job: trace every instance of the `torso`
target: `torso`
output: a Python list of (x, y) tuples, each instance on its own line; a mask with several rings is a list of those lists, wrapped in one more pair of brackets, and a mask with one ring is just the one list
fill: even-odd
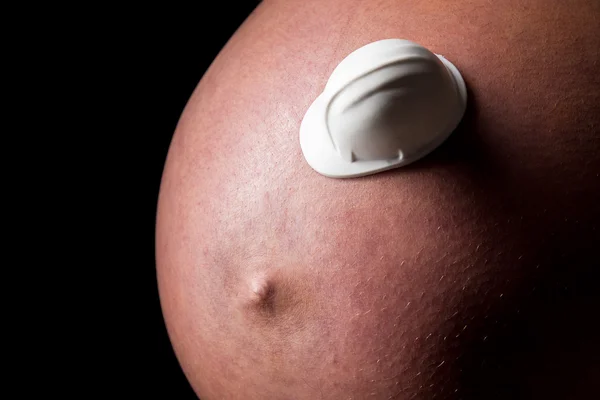
[[(585, 353), (568, 346), (575, 341), (586, 343), (588, 354), (600, 355), (588, 317), (599, 302), (586, 281), (598, 259), (591, 245), (599, 238), (600, 108), (600, 35), (597, 21), (600, 5), (597, 1), (555, 2), (422, 1), (264, 1), (242, 26), (206, 73), (184, 112), (172, 143), (161, 190), (157, 231), (158, 275), (166, 321), (176, 352), (195, 389), (203, 400), (230, 398), (259, 399), (339, 399), (522, 398), (567, 398), (579, 390), (590, 399), (586, 376), (595, 373)], [(451, 60), (462, 72), (469, 89), (469, 108), (460, 127), (442, 148), (410, 167), (355, 180), (333, 180), (317, 174), (303, 161), (297, 134), (305, 110), (322, 89), (331, 71), (347, 54), (366, 43), (385, 38), (408, 38)]]

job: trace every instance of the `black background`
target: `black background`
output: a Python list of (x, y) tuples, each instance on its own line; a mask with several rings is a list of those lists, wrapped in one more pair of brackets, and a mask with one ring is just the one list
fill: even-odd
[(127, 399), (196, 399), (174, 355), (163, 320), (156, 281), (155, 248), (156, 207), (164, 163), (175, 128), (188, 99), (213, 59), (260, 1), (246, 0), (238, 2), (161, 2), (152, 4), (31, 4), (7, 5), (6, 16), (6, 94), (10, 107), (4, 107), (3, 149), (7, 166), (3, 193), (12, 203), (4, 208), (4, 217), (17, 224), (4, 227), (12, 242), (5, 242), (4, 251), (15, 254), (5, 265), (4, 289), (11, 295), (4, 308), (11, 311), (3, 320), (5, 358), (6, 386), (15, 386), (16, 398), (38, 398), (32, 392), (43, 392), (41, 397)]

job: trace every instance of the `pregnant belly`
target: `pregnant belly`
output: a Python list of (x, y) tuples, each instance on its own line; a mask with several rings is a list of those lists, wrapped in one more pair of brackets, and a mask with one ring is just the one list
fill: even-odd
[[(581, 1), (574, 7), (540, 1), (494, 4), (476, 1), (445, 2), (341, 1), (263, 2), (231, 39), (201, 81), (182, 116), (172, 143), (162, 181), (157, 220), (157, 268), (162, 306), (172, 343), (188, 378), (201, 399), (295, 399), (568, 398), (575, 393), (592, 399), (594, 368), (590, 355), (599, 356), (598, 333), (590, 318), (600, 302), (591, 285), (597, 258), (591, 246), (599, 241), (599, 83), (597, 72), (600, 44), (597, 25), (598, 3)], [(461, 71), (469, 89), (469, 107), (461, 125), (440, 149), (411, 166), (359, 179), (337, 180), (320, 176), (304, 162), (297, 133), (305, 110), (320, 92), (333, 68), (351, 51), (369, 42), (391, 37), (413, 40), (450, 59)]]

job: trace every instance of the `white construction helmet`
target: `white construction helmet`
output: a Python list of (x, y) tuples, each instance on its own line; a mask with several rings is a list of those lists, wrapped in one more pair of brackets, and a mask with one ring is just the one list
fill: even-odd
[(446, 59), (411, 41), (396, 39), (387, 39), (368, 44), (351, 53), (335, 68), (324, 89), (306, 112), (300, 128), (300, 143), (305, 159), (312, 168), (323, 175), (336, 178), (346, 178), (363, 176), (406, 165), (423, 157), (440, 145), (458, 125), (466, 109), (467, 92), (463, 78), (457, 68)]

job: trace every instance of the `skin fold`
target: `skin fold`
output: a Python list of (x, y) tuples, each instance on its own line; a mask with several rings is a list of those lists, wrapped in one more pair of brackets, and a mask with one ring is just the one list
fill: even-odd
[[(156, 237), (157, 272), (162, 306), (172, 345), (189, 380), (200, 399), (588, 399), (600, 397), (600, 346), (598, 277), (600, 233), (600, 1), (474, 1), (312, 0), (314, 1), (263, 1), (227, 44), (200, 82), (181, 117), (166, 162), (158, 206)], [(333, 68), (350, 52), (370, 42), (387, 38), (410, 39), (449, 59), (463, 74), (469, 90), (469, 105), (462, 123), (443, 146), (422, 160), (406, 167), (363, 178), (342, 180), (323, 177), (306, 165), (299, 146), (299, 126), (307, 108), (322, 89)]]

